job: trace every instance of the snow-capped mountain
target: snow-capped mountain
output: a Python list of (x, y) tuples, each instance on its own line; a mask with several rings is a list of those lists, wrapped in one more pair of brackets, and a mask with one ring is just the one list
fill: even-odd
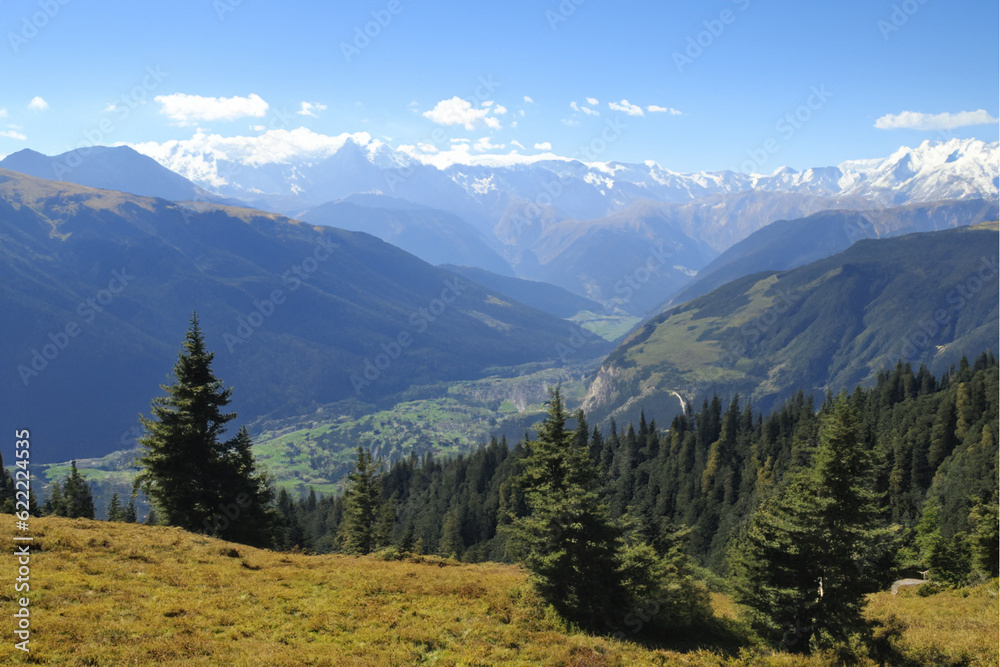
[[(585, 162), (548, 154), (540, 156), (459, 153), (459, 157), (444, 161), (403, 146), (396, 150), (362, 132), (311, 143), (308, 150), (259, 150), (268, 143), (266, 134), (255, 144), (202, 136), (188, 141), (133, 146), (206, 189), (288, 213), (360, 192), (377, 192), (454, 212), (478, 226), (493, 226), (513, 202), (526, 202), (556, 209), (566, 218), (591, 219), (609, 215), (642, 200), (682, 204), (706, 197), (751, 192), (780, 192), (865, 201), (879, 206), (973, 197), (996, 199), (998, 191), (998, 144), (973, 139), (925, 142), (914, 148), (902, 147), (887, 158), (857, 160), (799, 171), (782, 167), (769, 176), (728, 171), (687, 173), (674, 172), (656, 163)], [(296, 131), (278, 131), (290, 136), (272, 138), (289, 140)]]

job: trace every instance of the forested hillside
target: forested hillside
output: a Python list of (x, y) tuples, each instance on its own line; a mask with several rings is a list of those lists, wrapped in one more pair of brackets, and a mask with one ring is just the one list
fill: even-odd
[[(975, 554), (994, 564), (983, 550), (996, 535), (995, 518), (997, 500), (998, 366), (992, 353), (984, 353), (971, 364), (965, 362), (939, 378), (903, 363), (881, 374), (875, 387), (855, 390), (848, 399), (858, 437), (871, 456), (871, 486), (888, 556), (881, 561), (883, 587), (899, 576), (911, 576), (929, 566), (942, 576), (966, 577), (975, 569)], [(612, 517), (632, 527), (643, 539), (665, 553), (678, 540), (685, 540), (689, 554), (720, 576), (730, 572), (729, 548), (761, 501), (782, 487), (788, 473), (811, 466), (820, 424), (832, 409), (832, 396), (819, 406), (800, 393), (776, 410), (764, 416), (737, 396), (726, 402), (717, 397), (675, 418), (667, 430), (652, 420), (610, 428), (610, 432), (586, 428), (586, 445), (600, 472), (600, 486)], [(527, 445), (493, 441), (473, 454), (448, 460), (408, 458), (393, 465), (381, 476), (372, 474), (378, 485), (378, 546), (455, 556), (467, 561), (511, 560), (501, 526), (521, 508), (513, 481), (519, 472)], [(287, 522), (282, 546), (335, 552), (343, 519), (344, 497), (311, 497), (298, 503), (282, 493), (278, 502)]]

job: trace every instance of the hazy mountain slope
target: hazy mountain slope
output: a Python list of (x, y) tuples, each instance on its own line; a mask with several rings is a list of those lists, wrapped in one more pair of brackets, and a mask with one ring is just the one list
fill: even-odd
[(671, 299), (666, 305), (681, 303), (702, 295), (732, 280), (761, 271), (790, 269), (827, 257), (846, 248), (861, 238), (881, 238), (908, 233), (952, 228), (996, 219), (996, 203), (975, 199), (921, 204), (862, 212), (840, 211), (826, 211), (795, 220), (779, 220), (759, 230), (732, 246), (703, 268), (689, 285)]
[[(0, 384), (5, 401), (4, 428), (28, 423), (46, 447), (38, 452), (39, 462), (98, 455), (120, 448), (121, 433), (129, 431), (166, 379), (193, 309), (198, 311), (221, 378), (236, 388), (234, 407), (245, 423), (260, 415), (300, 414), (312, 405), (352, 398), (373, 402), (420, 383), (479, 377), (487, 367), (558, 359), (557, 346), (573, 333), (565, 321), (522, 305), (422, 261), (371, 236), (330, 228), (319, 228), (255, 210), (203, 205), (185, 215), (181, 207), (166, 201), (45, 181), (0, 169), (0, 307), (8, 324), (0, 332), (0, 366), (6, 369)], [(578, 354), (596, 356), (607, 347), (591, 339)]]
[(704, 243), (684, 233), (659, 204), (644, 203), (605, 218), (588, 221), (565, 220), (549, 223), (529, 249), (538, 264), (519, 264), (519, 274), (554, 284), (603, 304), (614, 306), (634, 315), (643, 315), (689, 281), (696, 271), (713, 258), (715, 252)]
[(779, 220), (757, 231), (728, 249), (699, 272), (694, 281), (672, 299), (673, 303), (681, 303), (705, 294), (722, 285), (738, 278), (758, 272), (790, 269), (827, 257), (848, 247), (859, 238), (872, 238), (876, 236), (875, 228), (863, 214), (838, 211), (827, 211), (796, 220)]
[(443, 265), (439, 267), (454, 272), (468, 279), (516, 301), (562, 318), (568, 318), (582, 311), (598, 312), (603, 310), (603, 305), (572, 293), (565, 289), (548, 283), (528, 280), (500, 275), (478, 268), (465, 266)]
[(926, 363), (937, 374), (958, 361), (963, 354), (972, 356), (998, 346), (998, 285), (996, 269), (998, 237), (995, 224), (991, 229), (967, 228), (878, 240), (862, 240), (837, 255), (786, 272), (767, 272), (744, 277), (655, 317), (637, 330), (606, 359), (585, 400), (584, 409), (600, 418), (610, 415), (633, 416), (641, 407), (658, 416), (678, 409), (680, 403), (714, 391), (726, 395), (739, 392), (764, 411), (799, 388), (813, 394), (853, 387), (903, 357), (915, 364)]
[(28, 149), (9, 155), (0, 162), (0, 167), (39, 178), (77, 184), (95, 188), (121, 191), (141, 196), (158, 197), (173, 201), (207, 201), (238, 204), (236, 200), (227, 200), (196, 185), (186, 178), (166, 168), (148, 156), (139, 153), (127, 146), (111, 147), (93, 146), (50, 157)]
[(307, 210), (295, 217), (310, 223), (369, 233), (408, 252), (434, 265), (449, 263), (475, 266), (497, 273), (511, 275), (510, 266), (489, 244), (486, 238), (473, 227), (453, 214), (387, 197), (374, 195), (354, 195), (346, 199), (328, 203)]

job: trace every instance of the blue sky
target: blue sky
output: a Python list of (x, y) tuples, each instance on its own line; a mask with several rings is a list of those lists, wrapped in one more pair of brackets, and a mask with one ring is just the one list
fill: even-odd
[[(439, 143), (462, 138), (481, 143), (478, 151), (573, 154), (600, 134), (610, 120), (624, 127), (599, 159), (637, 162), (652, 160), (677, 171), (736, 169), (755, 159), (762, 174), (784, 165), (799, 169), (891, 154), (899, 146), (952, 137), (998, 140), (998, 5), (992, 2), (939, 0), (808, 2), (713, 0), (706, 2), (613, 2), (586, 0), (453, 3), (399, 0), (266, 3), (260, 0), (191, 0), (87, 3), (80, 0), (7, 0), (0, 5), (0, 156), (27, 147), (52, 155), (83, 145), (186, 140), (199, 130), (227, 137), (259, 135), (278, 122), (284, 129), (308, 128), (309, 136), (364, 132), (393, 146)], [(354, 40), (367, 25), (374, 38)]]

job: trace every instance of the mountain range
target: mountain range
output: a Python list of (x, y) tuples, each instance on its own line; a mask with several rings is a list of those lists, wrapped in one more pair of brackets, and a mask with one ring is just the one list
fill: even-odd
[[(48, 181), (0, 169), (0, 307), (8, 324), (0, 333), (4, 426), (16, 427), (12, 420), (33, 424), (33, 434), (46, 443), (39, 462), (100, 455), (120, 447), (120, 435), (130, 430), (167, 378), (193, 311), (197, 310), (220, 377), (236, 388), (233, 406), (245, 424), (256, 417), (301, 414), (316, 405), (344, 401), (357, 405), (376, 403), (417, 384), (479, 377), (490, 367), (558, 361), (558, 347), (579, 334), (568, 321), (518, 303), (452, 272), (437, 268), (368, 234), (315, 226), (257, 210), (199, 202), (183, 206), (165, 200)], [(575, 345), (583, 357), (592, 358), (609, 349), (598, 337), (587, 337)]]
[[(894, 234), (968, 223), (939, 213), (931, 204), (939, 200), (976, 199), (996, 203), (998, 190), (997, 143), (955, 139), (900, 149), (888, 158), (847, 161), (837, 166), (795, 171), (783, 168), (768, 176), (729, 171), (680, 174), (653, 163), (583, 162), (557, 156), (472, 155), (463, 163), (448, 163), (391, 147), (362, 133), (338, 138), (317, 151), (273, 154), (251, 152), (239, 143), (201, 145), (197, 141), (135, 145), (152, 158), (143, 160), (129, 147), (92, 149), (78, 166), (57, 178), (177, 201), (240, 202), (307, 221), (371, 233), (434, 264), (470, 265), (504, 275), (553, 283), (581, 296), (633, 316), (649, 315), (720, 253), (775, 221), (796, 219), (827, 210), (861, 211), (875, 216), (886, 207), (926, 204), (929, 222), (920, 228), (900, 223)], [(75, 152), (49, 158), (23, 150), (0, 161), (0, 166), (47, 178), (55, 178), (53, 166), (79, 159)]]
[[(14, 410), (38, 420), (50, 405), (64, 417), (43, 427), (53, 443), (53, 461), (70, 448), (79, 456), (105, 454), (136, 424), (169, 368), (192, 310), (197, 310), (219, 356), (220, 375), (239, 387), (238, 408), (249, 419), (294, 417), (321, 405), (387, 406), (414, 385), (480, 378), (493, 369), (532, 362), (558, 363), (571, 342), (576, 361), (593, 360), (611, 348), (566, 319), (574, 319), (610, 339), (651, 316), (606, 362), (586, 398), (595, 415), (625, 414), (636, 405), (676, 407), (695, 390), (743, 391), (758, 401), (776, 401), (781, 387), (829, 388), (869, 379), (879, 364), (894, 362), (884, 338), (905, 325), (880, 311), (900, 302), (925, 307), (962, 266), (957, 233), (943, 235), (940, 251), (925, 242), (906, 241), (937, 267), (953, 267), (932, 286), (890, 237), (996, 219), (996, 145), (973, 141), (923, 144), (883, 160), (854, 161), (832, 168), (751, 177), (730, 172), (681, 176), (656, 166), (553, 160), (434, 167), (373, 141), (345, 140), (331, 156), (297, 168), (294, 191), (276, 188), (288, 163), (243, 164), (191, 180), (129, 147), (95, 148), (66, 172), (75, 154), (48, 157), (26, 150), (0, 161), (0, 235), (3, 239), (0, 304), (14, 323), (0, 338), (8, 374), (3, 386)], [(779, 306), (771, 281), (807, 296), (809, 304), (824, 303), (843, 320), (829, 324), (824, 308), (793, 308), (791, 339), (742, 352), (730, 368), (718, 369), (719, 351), (741, 342), (738, 323)], [(957, 340), (970, 349), (991, 345), (981, 330), (995, 313), (980, 306), (967, 310), (941, 358), (951, 359)], [(859, 271), (878, 285), (922, 285), (920, 290), (883, 298), (841, 281)], [(236, 194), (294, 211), (304, 222), (276, 212), (229, 205)], [(861, 345), (847, 365), (809, 355), (839, 355), (849, 345)], [(807, 330), (814, 353), (791, 353)], [(527, 196), (538, 184), (550, 190), (548, 202)], [(381, 181), (396, 184), (392, 197), (372, 185)], [(61, 183), (24, 174), (59, 175)], [(807, 272), (828, 265), (821, 278)]]

